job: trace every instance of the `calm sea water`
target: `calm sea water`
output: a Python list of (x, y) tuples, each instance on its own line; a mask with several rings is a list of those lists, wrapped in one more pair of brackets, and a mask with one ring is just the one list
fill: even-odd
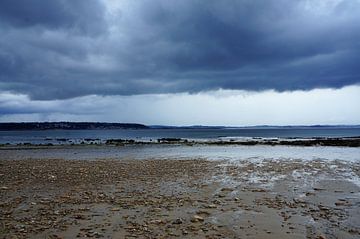
[(213, 139), (225, 137), (250, 137), (273, 138), (294, 138), (331, 137), (351, 137), (360, 136), (360, 127), (319, 127), (307, 128), (297, 127), (295, 128), (257, 128), (215, 129), (154, 129), (132, 130), (127, 129), (111, 130), (57, 130), (35, 131), (0, 131), (0, 144), (11, 143), (9, 144), (28, 143), (40, 144), (49, 143), (64, 143), (64, 141), (78, 143), (85, 139), (97, 139), (102, 141), (109, 139), (132, 139), (146, 141), (151, 140), (155, 140), (159, 138), (175, 138), (198, 139)]
[(197, 145), (193, 146), (179, 145), (165, 145), (151, 144), (149, 145), (106, 146), (89, 145), (83, 146), (58, 146), (42, 148), (31, 148), (23, 147), (16, 150), (8, 149), (0, 149), (1, 159), (57, 159), (82, 160), (111, 159), (119, 160), (134, 159), (196, 159), (219, 160), (240, 161), (245, 160), (253, 162), (260, 162), (264, 160), (337, 160), (355, 162), (359, 162), (360, 158), (360, 148), (342, 147), (331, 147), (313, 146), (311, 147), (277, 146), (257, 145), (253, 146), (231, 145), (224, 146), (212, 145)]

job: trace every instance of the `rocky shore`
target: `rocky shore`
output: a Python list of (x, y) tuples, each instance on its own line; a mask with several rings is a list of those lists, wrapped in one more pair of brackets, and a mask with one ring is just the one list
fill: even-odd
[[(336, 138), (317, 137), (317, 138), (268, 138), (255, 138), (237, 139), (227, 138), (215, 140), (199, 141), (194, 141), (185, 139), (167, 138), (158, 139), (158, 143), (165, 143), (163, 144), (175, 143), (191, 145), (197, 144), (210, 145), (242, 145), (246, 146), (259, 145), (266, 145), (275, 146), (279, 145), (294, 146), (329, 146), (352, 147), (360, 147), (360, 137)], [(119, 140), (121, 141), (113, 140), (108, 140), (105, 144), (120, 144), (118, 143), (127, 144), (136, 143), (136, 141), (127, 141)]]
[(336, 138), (332, 137), (328, 138), (326, 137), (304, 138), (260, 138), (256, 137), (244, 138), (231, 138), (223, 137), (225, 138), (209, 139), (195, 139), (173, 138), (168, 138), (148, 139), (144, 140), (138, 139), (111, 139), (103, 140), (96, 138), (88, 138), (73, 140), (75, 139), (63, 138), (45, 138), (44, 143), (37, 144), (28, 142), (17, 143), (13, 144), (9, 143), (4, 144), (0, 144), (0, 150), (8, 148), (12, 146), (18, 147), (19, 146), (47, 146), (70, 145), (112, 145), (116, 146), (137, 145), (179, 145), (190, 146), (205, 145), (224, 146), (228, 145), (249, 146), (261, 145), (274, 146), (302, 146), (306, 147), (317, 146), (326, 146), (349, 147), (360, 147), (360, 137), (352, 137)]
[(355, 162), (313, 160), (309, 161), (291, 160), (268, 160), (259, 162), (245, 161), (234, 162), (228, 161), (186, 160), (160, 160), (156, 159), (140, 160), (97, 160), (27, 159), (21, 160), (1, 159), (0, 164), (0, 238), (319, 238), (360, 238), (360, 191), (357, 180), (360, 175), (360, 164)]

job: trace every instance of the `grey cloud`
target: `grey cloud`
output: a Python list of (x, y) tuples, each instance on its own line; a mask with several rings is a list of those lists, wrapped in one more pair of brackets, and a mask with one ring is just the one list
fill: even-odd
[(262, 1), (243, 0), (239, 1), (129, 1), (120, 8), (119, 12), (111, 13), (107, 12), (99, 1), (25, 1), (5, 1), (0, 3), (0, 26), (6, 26), (0, 30), (1, 37), (0, 42), (0, 89), (27, 94), (36, 99), (50, 99), (71, 98), (88, 94), (111, 95), (126, 95), (152, 93), (197, 92), (221, 88), (230, 89), (262, 90), (274, 89), (279, 91), (328, 87), (335, 88), (360, 83), (359, 51), (360, 33), (360, 2), (343, 0), (333, 6), (327, 7), (323, 0), (299, 1), (274, 0)]
[(102, 114), (104, 110), (104, 105), (107, 101), (104, 102), (104, 98), (92, 96), (87, 96), (79, 98), (70, 99), (62, 100), (42, 100), (40, 101), (31, 99), (26, 95), (10, 93), (9, 91), (4, 93), (0, 93), (0, 115), (6, 115), (29, 114), (55, 114), (59, 113), (66, 114), (79, 115), (98, 114)]
[(103, 18), (103, 13), (104, 7), (96, 0), (79, 1), (65, 0), (46, 1), (38, 0), (3, 0), (0, 4), (0, 19), (3, 25), (10, 25), (10, 27), (28, 28), (31, 27), (39, 27), (55, 29), (64, 29), (78, 31), (81, 33), (93, 33), (102, 32), (105, 25), (105, 22)]
[(0, 122), (23, 121), (91, 121), (126, 122), (138, 122), (146, 124), (189, 125), (199, 124), (208, 125), (261, 125), (265, 124), (276, 125), (331, 124), (357, 124), (360, 119), (360, 112), (357, 108), (360, 97), (360, 86), (351, 86), (338, 89), (316, 89), (308, 91), (276, 92), (272, 90), (261, 92), (255, 92), (231, 90), (222, 90), (191, 94), (186, 93), (153, 95), (111, 96), (86, 96), (63, 100), (32, 100), (24, 95), (9, 93), (0, 93)]

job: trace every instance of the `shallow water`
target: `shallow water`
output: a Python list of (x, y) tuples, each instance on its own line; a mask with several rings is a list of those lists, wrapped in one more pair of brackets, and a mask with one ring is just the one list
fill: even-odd
[(81, 159), (85, 160), (100, 159), (173, 159), (189, 159), (228, 160), (232, 161), (243, 160), (254, 162), (260, 162), (264, 160), (314, 160), (318, 159), (325, 160), (336, 160), (358, 162), (360, 161), (360, 148), (340, 147), (328, 147), (316, 146), (312, 147), (290, 146), (269, 146), (265, 145), (245, 146), (238, 145), (234, 146), (200, 145), (195, 146), (154, 144), (155, 145), (139, 145), (117, 146), (92, 145), (70, 146), (36, 147), (29, 147), (1, 148), (0, 153), (2, 159), (15, 159), (40, 158), (60, 159)]
[[(100, 142), (108, 139), (132, 139), (140, 141), (146, 141), (155, 140), (161, 138), (175, 138), (202, 139), (233, 138), (251, 137), (272, 138), (290, 138), (294, 137), (299, 138), (326, 137), (351, 137), (360, 136), (360, 127), (293, 127), (289, 128), (251, 128), (199, 129), (153, 129), (133, 130), (129, 129), (107, 130), (53, 130), (31, 131), (0, 131), (0, 144), (12, 143), (10, 144), (27, 143), (37, 144), (52, 143), (54, 144), (70, 142), (78, 143), (84, 139), (98, 139)], [(58, 141), (63, 139), (67, 141)]]

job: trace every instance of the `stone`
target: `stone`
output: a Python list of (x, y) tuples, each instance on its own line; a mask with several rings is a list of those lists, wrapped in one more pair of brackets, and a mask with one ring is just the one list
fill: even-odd
[(191, 222), (194, 222), (192, 223), (196, 222), (200, 222), (204, 221), (204, 218), (198, 215), (194, 215), (191, 219)]
[(216, 208), (218, 207), (214, 204), (210, 204), (205, 207), (207, 208)]
[(150, 223), (153, 224), (165, 224), (165, 222), (163, 220), (159, 219), (153, 219), (155, 220), (151, 220)]
[(183, 222), (184, 221), (180, 218), (175, 219), (172, 223), (173, 224), (182, 224)]

